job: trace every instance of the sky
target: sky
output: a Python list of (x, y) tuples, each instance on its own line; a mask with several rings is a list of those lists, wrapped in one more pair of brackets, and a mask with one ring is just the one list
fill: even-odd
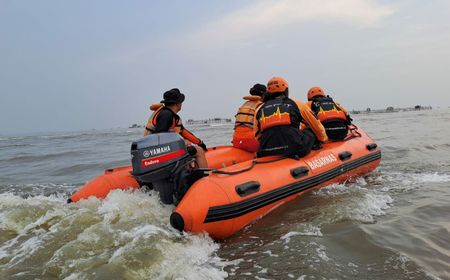
[(80, 0), (76, 1), (42, 0), (38, 1), (0, 0), (0, 134), (28, 133), (125, 127), (134, 123), (145, 124), (150, 114), (149, 105), (161, 101), (164, 91), (177, 87), (187, 96), (180, 116), (185, 120), (218, 117), (233, 117), (251, 86), (256, 83), (266, 83), (273, 76), (282, 76), (289, 82), (290, 96), (305, 101), (307, 90), (313, 86), (320, 86), (337, 101), (350, 110), (355, 109), (397, 107), (410, 107), (418, 104), (444, 108), (450, 107), (450, 0), (306, 0), (148, 1)]

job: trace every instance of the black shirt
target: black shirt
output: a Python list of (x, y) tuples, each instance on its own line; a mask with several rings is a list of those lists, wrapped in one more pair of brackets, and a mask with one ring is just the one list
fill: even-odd
[(179, 119), (179, 116), (168, 108), (163, 108), (159, 113), (156, 119), (156, 122), (155, 129), (154, 133), (167, 132), (168, 132), (170, 128), (172, 128), (174, 121), (178, 121), (176, 120)]

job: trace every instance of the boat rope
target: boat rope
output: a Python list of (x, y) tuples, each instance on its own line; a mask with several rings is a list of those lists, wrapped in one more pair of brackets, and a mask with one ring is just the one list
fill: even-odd
[[(255, 165), (260, 164), (270, 163), (282, 160), (291, 157), (281, 156), (280, 157), (270, 160), (265, 161), (261, 161), (253, 160), (251, 164), (247, 167), (240, 170), (232, 171), (225, 171), (217, 169), (211, 168), (202, 168), (201, 171), (210, 172), (214, 173), (215, 174), (234, 175), (242, 173), (251, 170)], [(344, 140), (348, 140), (352, 138), (358, 137), (362, 137), (361, 133), (358, 132), (358, 128), (356, 125), (352, 124), (349, 128), (351, 132), (351, 136)], [(294, 158), (292, 159), (297, 159), (298, 161), (298, 158)]]
[(361, 133), (358, 131), (358, 127), (354, 124), (351, 124), (349, 127), (350, 132), (351, 132), (353, 137), (350, 138), (357, 137), (362, 137)]
[(215, 169), (211, 170), (213, 174), (218, 174), (233, 175), (238, 174), (251, 170), (255, 165), (259, 164), (263, 164), (270, 163), (282, 160), (289, 157), (283, 156), (281, 156), (274, 159), (265, 161), (261, 161), (253, 160), (250, 166), (240, 170), (234, 171), (226, 171)]

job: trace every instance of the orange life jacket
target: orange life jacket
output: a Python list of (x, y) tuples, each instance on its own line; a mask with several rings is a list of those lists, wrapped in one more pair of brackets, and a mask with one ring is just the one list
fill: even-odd
[(336, 105), (332, 98), (327, 96), (328, 97), (324, 97), (314, 98), (313, 99), (311, 103), (311, 109), (322, 123), (331, 120), (335, 120), (337, 119), (346, 121), (347, 117), (345, 113), (340, 107)]
[[(191, 142), (198, 145), (202, 142), (202, 141), (189, 131), (183, 126), (180, 118), (174, 112), (175, 117), (173, 118), (173, 122), (170, 128), (169, 127), (169, 132), (174, 132), (179, 133), (182, 137)], [(150, 110), (154, 111), (148, 120), (147, 124), (145, 128), (146, 132), (145, 131), (144, 136), (154, 133), (156, 126), (156, 121), (159, 114), (163, 109), (168, 109), (161, 103), (157, 104), (150, 105)]]
[(258, 96), (246, 96), (242, 98), (247, 101), (239, 108), (237, 113), (235, 116), (236, 119), (235, 124), (235, 129), (240, 126), (250, 127), (253, 131), (253, 127), (254, 121), (256, 108), (261, 104), (262, 104), (262, 98)]
[[(260, 133), (271, 127), (289, 125), (293, 125), (291, 115), (295, 111), (297, 111), (300, 117), (300, 112), (298, 106), (291, 100), (287, 98), (279, 99), (281, 98), (275, 98), (264, 103), (260, 110), (260, 113), (258, 113), (258, 120), (260, 128)], [(297, 127), (300, 125), (301, 119), (300, 119)]]
[[(148, 120), (146, 127), (146, 130), (149, 131), (149, 134), (154, 133), (156, 125), (156, 121), (157, 117), (162, 110), (166, 107), (161, 103), (157, 104), (153, 104), (150, 106), (150, 110), (154, 111)], [(171, 132), (173, 132), (180, 133), (182, 127), (181, 120), (179, 117), (178, 119), (174, 118), (173, 123), (169, 130)]]

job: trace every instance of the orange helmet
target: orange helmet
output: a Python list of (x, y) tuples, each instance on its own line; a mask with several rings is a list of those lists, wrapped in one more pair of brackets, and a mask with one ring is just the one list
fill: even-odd
[(286, 80), (280, 77), (274, 77), (268, 81), (267, 88), (267, 94), (271, 95), (272, 94), (281, 92), (285, 92), (288, 88), (288, 84)]
[(318, 96), (325, 96), (323, 89), (320, 87), (316, 87), (318, 86), (310, 88), (308, 92), (307, 97), (309, 101), (312, 100), (313, 97)]

